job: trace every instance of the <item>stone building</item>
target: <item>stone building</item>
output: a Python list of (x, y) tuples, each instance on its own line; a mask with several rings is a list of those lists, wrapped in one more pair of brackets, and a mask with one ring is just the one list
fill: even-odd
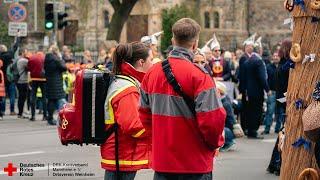
[[(241, 46), (244, 39), (255, 32), (264, 37), (263, 41), (266, 45), (271, 46), (275, 44), (284, 38), (290, 36), (291, 32), (288, 26), (283, 26), (283, 20), (289, 17), (289, 13), (282, 7), (283, 0), (271, 0), (267, 1), (259, 0), (202, 0), (198, 2), (202, 29), (201, 40), (204, 42), (211, 38), (212, 34), (216, 33), (218, 38), (221, 42), (222, 46), (227, 49), (234, 49)], [(129, 18), (122, 31), (121, 42), (139, 40), (141, 36), (161, 31), (161, 13), (163, 9), (170, 8), (178, 4), (192, 4), (192, 0), (139, 0), (133, 9)], [(96, 1), (91, 1), (91, 7), (97, 7), (98, 11), (90, 11), (87, 19), (80, 20), (81, 24), (86, 24), (86, 27), (79, 28), (78, 38), (83, 39), (85, 48), (93, 49), (97, 47), (96, 43), (100, 44), (105, 41), (108, 28), (113, 9), (107, 0), (104, 3)], [(80, 16), (75, 13), (70, 13), (75, 17), (69, 17), (76, 19)], [(78, 6), (73, 7), (77, 9)]]
[[(289, 17), (289, 13), (283, 8), (283, 0), (270, 0), (266, 1), (262, 0), (139, 0), (133, 9), (122, 31), (120, 42), (139, 40), (141, 36), (161, 31), (161, 13), (163, 9), (174, 7), (176, 5), (183, 4), (195, 6), (196, 5), (199, 10), (202, 29), (201, 37), (202, 43), (211, 38), (212, 34), (215, 33), (225, 49), (231, 49), (240, 48), (244, 39), (255, 32), (262, 36), (265, 45), (272, 46), (284, 38), (290, 36), (291, 32), (288, 26), (283, 25), (283, 20)], [(64, 30), (59, 32), (59, 41), (63, 44), (75, 44), (82, 49), (86, 49), (97, 50), (105, 41), (110, 21), (114, 10), (108, 0), (92, 0), (88, 1), (78, 0), (60, 0), (70, 5), (68, 12), (71, 25)], [(27, 41), (30, 44), (42, 43), (44, 34), (50, 34), (44, 30), (43, 26), (44, 10), (44, 4), (45, 0), (37, 0), (27, 2), (28, 9), (30, 10), (28, 19), (30, 30), (30, 36)], [(35, 1), (38, 3), (38, 28), (34, 28), (34, 5)]]
[[(82, 11), (79, 11), (79, 2), (76, 0), (65, 0), (72, 5), (69, 11), (70, 16), (69, 19), (79, 22), (79, 29), (76, 36), (78, 44), (82, 41), (85, 49), (98, 49), (100, 45), (104, 43), (106, 39), (109, 24), (114, 10), (108, 0), (105, 0), (105, 4), (101, 1), (92, 0), (89, 6), (93, 8), (97, 9), (97, 11), (88, 11), (87, 17), (80, 18)], [(173, 6), (182, 2), (181, 0), (139, 0), (133, 9), (122, 31), (121, 35), (120, 42), (125, 42), (139, 40), (142, 36), (150, 34), (161, 31), (161, 13), (163, 9), (173, 7)]]

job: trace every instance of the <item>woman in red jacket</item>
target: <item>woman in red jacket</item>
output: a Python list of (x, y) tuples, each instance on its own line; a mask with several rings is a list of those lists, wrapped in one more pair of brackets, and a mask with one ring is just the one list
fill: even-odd
[[(147, 135), (145, 128), (139, 117), (138, 109), (140, 96), (139, 91), (139, 85), (143, 78), (145, 73), (152, 65), (152, 51), (142, 43), (137, 42), (126, 44), (120, 44), (116, 49), (113, 55), (113, 73), (116, 74), (116, 77), (109, 87), (105, 104), (105, 122), (107, 127), (111, 128), (112, 125), (117, 127), (117, 141), (116, 139), (115, 132), (101, 147), (101, 157), (102, 155), (101, 165), (105, 170), (105, 179), (112, 180), (116, 178), (116, 176), (123, 180), (129, 180), (134, 179), (137, 171), (144, 168), (148, 168), (149, 160), (149, 152), (151, 149), (151, 135)], [(118, 143), (118, 158), (116, 158), (116, 151), (115, 149)], [(118, 165), (120, 172), (116, 175), (116, 166)], [(117, 164), (116, 159), (119, 159)]]

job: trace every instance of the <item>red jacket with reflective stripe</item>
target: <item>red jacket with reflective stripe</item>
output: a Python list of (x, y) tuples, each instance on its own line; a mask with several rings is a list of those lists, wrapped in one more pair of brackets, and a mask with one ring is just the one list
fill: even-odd
[(196, 108), (196, 118), (190, 116), (190, 110), (181, 97), (173, 89), (167, 81), (160, 63), (154, 65), (150, 71), (145, 76), (141, 86), (141, 100), (140, 115), (143, 122), (152, 123), (152, 150), (151, 165), (154, 170), (158, 172), (181, 173), (207, 173), (213, 171), (213, 161), (215, 150), (222, 145), (221, 139), (225, 121), (226, 113), (222, 106), (220, 99), (215, 88), (215, 84), (210, 75), (205, 73), (189, 61), (185, 59), (169, 58), (173, 73), (184, 91), (187, 95), (195, 100)]
[[(139, 108), (139, 99), (140, 97), (138, 88), (134, 86), (127, 88), (118, 94), (113, 98), (111, 102), (114, 113), (115, 120), (118, 122), (119, 126), (118, 132), (119, 144), (119, 162), (121, 171), (136, 171), (145, 168), (149, 168), (149, 158), (151, 147), (151, 135), (148, 136), (142, 123), (139, 117), (138, 106)], [(115, 171), (115, 137), (113, 133), (108, 139), (101, 147), (101, 154), (102, 158), (101, 163), (102, 168), (112, 171)], [(144, 73), (138, 72), (129, 64), (122, 65), (122, 71), (124, 75), (129, 75), (135, 78), (139, 81), (141, 81)]]

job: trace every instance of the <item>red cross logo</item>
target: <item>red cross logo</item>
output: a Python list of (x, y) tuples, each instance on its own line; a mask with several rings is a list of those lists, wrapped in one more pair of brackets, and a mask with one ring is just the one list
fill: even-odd
[(17, 172), (17, 167), (14, 167), (12, 163), (8, 163), (8, 167), (4, 168), (4, 172), (8, 172), (8, 176), (12, 176), (13, 174), (13, 172)]

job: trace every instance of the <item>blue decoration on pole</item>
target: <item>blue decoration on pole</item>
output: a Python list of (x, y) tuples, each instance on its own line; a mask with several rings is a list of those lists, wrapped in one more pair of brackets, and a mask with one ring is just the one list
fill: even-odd
[(290, 69), (290, 68), (294, 69), (295, 68), (295, 64), (291, 59), (287, 61), (286, 62), (282, 67), (282, 70), (286, 71)]
[(297, 110), (302, 109), (304, 108), (303, 101), (302, 99), (297, 99), (295, 102), (295, 106)]
[(308, 141), (302, 137), (301, 137), (295, 141), (292, 145), (293, 147), (297, 148), (303, 145), (304, 149), (308, 151), (312, 150), (311, 149), (311, 143), (312, 142)]
[(312, 16), (311, 21), (311, 23), (316, 23), (320, 22), (320, 18), (318, 17)]
[(306, 11), (305, 4), (304, 0), (294, 0), (294, 4), (298, 6), (301, 6), (302, 10), (305, 11)]
[(319, 101), (320, 101), (320, 81), (319, 81), (316, 86), (315, 90), (313, 92), (312, 96), (314, 100)]

